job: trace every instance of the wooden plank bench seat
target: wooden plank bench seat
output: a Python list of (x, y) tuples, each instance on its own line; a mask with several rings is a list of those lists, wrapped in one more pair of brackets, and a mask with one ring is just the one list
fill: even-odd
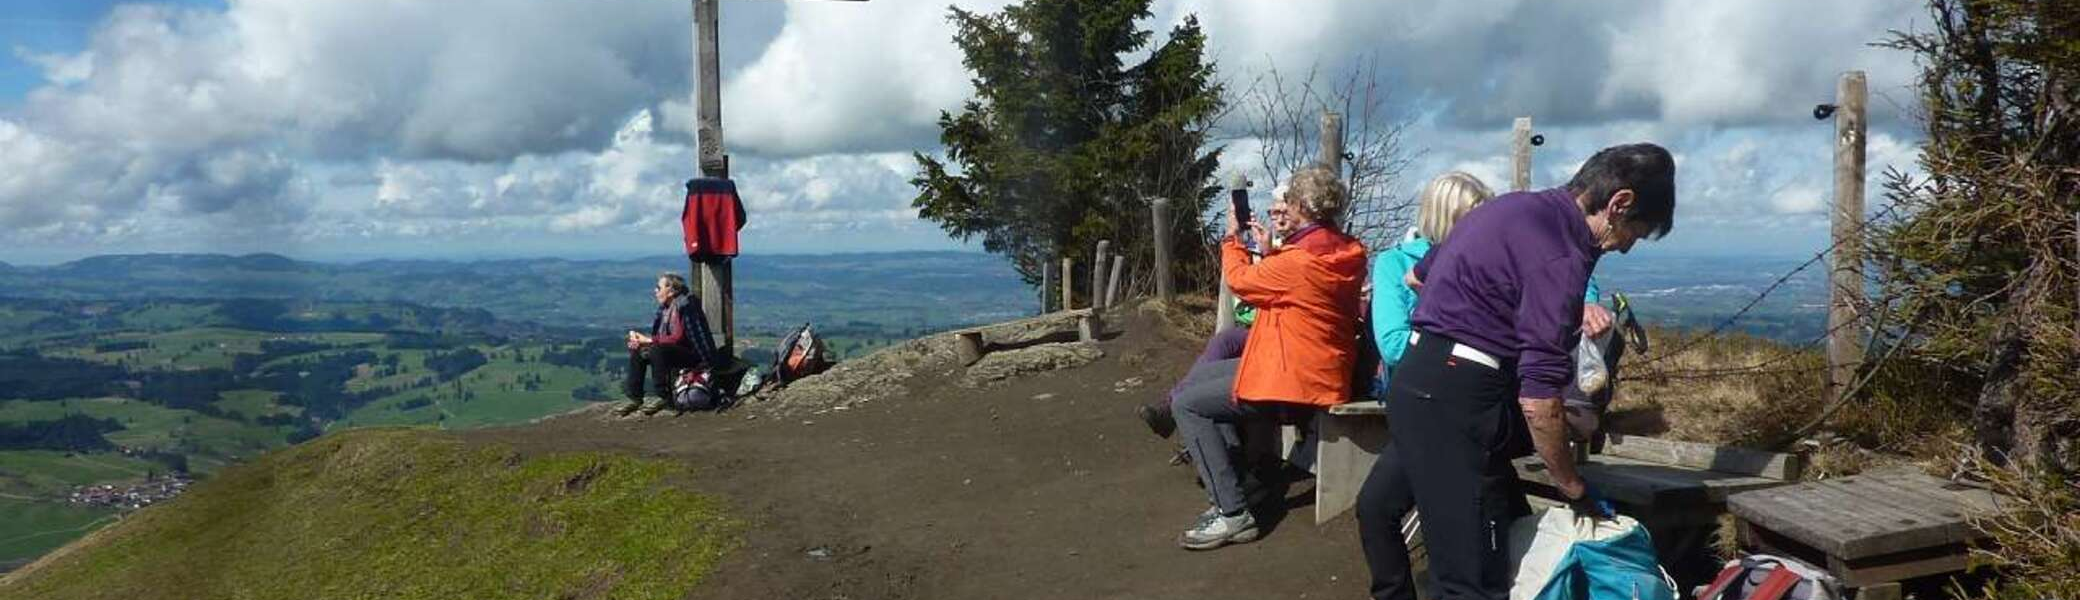
[(1848, 587), (1871, 588), (1914, 578), (1965, 570), (1969, 544), (1985, 536), (1968, 522), (1973, 515), (1997, 511), (2003, 500), (1990, 491), (1933, 477), (1911, 468), (1897, 468), (1788, 486), (1737, 493), (1728, 498), (1729, 509), (1736, 517), (1743, 545), (1770, 553), (1798, 558), (1827, 569)]
[[(1739, 448), (1610, 433), (1602, 454), (1590, 455), (1576, 464), (1581, 476), (1624, 512), (1653, 527), (1711, 526), (1724, 511), (1727, 499), (1736, 492), (1786, 485), (1801, 476), (1804, 460), (1797, 455), (1757, 451)], [(1535, 456), (1514, 460), (1520, 478), (1533, 494), (1557, 500), (1561, 499), (1547, 466)]]
[(975, 364), (988, 350), (990, 345), (984, 334), (993, 330), (1018, 330), (1039, 324), (1073, 318), (1077, 324), (1078, 340), (1086, 342), (1096, 341), (1102, 330), (1102, 323), (1099, 314), (1090, 308), (1061, 311), (1013, 321), (976, 326), (946, 332), (954, 337), (957, 354), (963, 366)]
[[(1657, 538), (1670, 554), (1698, 548), (1725, 509), (1728, 499), (1738, 492), (1788, 485), (1802, 474), (1804, 462), (1802, 456), (1610, 433), (1603, 454), (1591, 455), (1579, 463), (1582, 476), (1621, 508), (1651, 528), (1667, 531)], [(1323, 523), (1354, 508), (1360, 488), (1388, 437), (1384, 407), (1376, 401), (1367, 400), (1334, 406), (1317, 414), (1314, 423), (1318, 433), (1316, 477), (1316, 523)], [(1560, 496), (1544, 463), (1534, 456), (1515, 461), (1528, 493), (1557, 500)]]

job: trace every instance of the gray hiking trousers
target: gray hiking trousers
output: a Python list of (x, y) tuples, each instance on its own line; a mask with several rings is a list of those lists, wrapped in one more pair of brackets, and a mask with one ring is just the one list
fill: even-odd
[(1268, 413), (1253, 403), (1235, 402), (1232, 393), (1239, 358), (1197, 364), (1180, 383), (1174, 396), (1173, 413), (1186, 450), (1190, 455), (1208, 494), (1210, 503), (1226, 515), (1236, 515), (1247, 508), (1241, 477), (1234, 464), (1234, 450), (1240, 446), (1239, 426), (1250, 419), (1269, 418)]

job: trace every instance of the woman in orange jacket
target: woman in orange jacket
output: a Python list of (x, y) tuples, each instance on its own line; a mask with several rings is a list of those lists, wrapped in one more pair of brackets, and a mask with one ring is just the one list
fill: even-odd
[[(1336, 219), (1348, 201), (1348, 192), (1332, 171), (1311, 166), (1292, 175), (1289, 192), (1270, 207), (1295, 220), (1295, 229), (1260, 261), (1253, 264), (1240, 241), (1236, 217), (1230, 215), (1222, 248), (1222, 273), (1237, 298), (1259, 309), (1241, 357), (1197, 368), (1175, 396), (1176, 426), (1208, 492), (1210, 507), (1179, 540), (1186, 549), (1202, 550), (1255, 540), (1259, 533), (1242, 491), (1226, 440), (1234, 439), (1238, 423), (1269, 417), (1281, 404), (1312, 408), (1344, 403), (1350, 398), (1362, 284), (1366, 273), (1366, 252), (1361, 242), (1339, 230)], [(1252, 235), (1265, 240), (1262, 226), (1251, 222)]]

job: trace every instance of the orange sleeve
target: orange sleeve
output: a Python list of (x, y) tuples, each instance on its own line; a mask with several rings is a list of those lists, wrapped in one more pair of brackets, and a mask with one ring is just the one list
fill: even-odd
[(1231, 235), (1222, 243), (1222, 272), (1229, 289), (1242, 301), (1261, 308), (1274, 304), (1302, 282), (1307, 257), (1304, 251), (1290, 249), (1286, 251), (1276, 252), (1253, 264), (1249, 262), (1247, 250)]

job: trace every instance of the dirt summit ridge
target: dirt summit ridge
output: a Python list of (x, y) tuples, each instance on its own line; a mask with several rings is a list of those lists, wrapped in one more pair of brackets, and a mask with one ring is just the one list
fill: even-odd
[[(1153, 436), (1130, 414), (1134, 404), (1158, 401), (1204, 343), (1189, 318), (1145, 307), (1108, 313), (1106, 332), (1097, 343), (1075, 342), (1073, 318), (1037, 318), (987, 328), (989, 353), (972, 367), (959, 364), (950, 334), (913, 340), (846, 363), (725, 412), (619, 420), (595, 408), (527, 425), (456, 433), (388, 430), (336, 434), (255, 460), (162, 507), (153, 507), (0, 585), (0, 598), (376, 597), (569, 598), (1229, 598), (1362, 597), (1366, 577), (1352, 519), (1313, 526), (1304, 482), (1260, 512), (1265, 539), (1209, 553), (1183, 552), (1174, 540), (1206, 505), (1189, 468), (1169, 464), (1177, 445)], [(344, 482), (325, 461), (349, 446), (389, 458), (383, 469), (339, 471), (361, 477)], [(136, 547), (195, 548), (193, 561), (135, 551)], [(386, 498), (380, 509), (343, 509), (338, 498)], [(428, 472), (458, 478), (438, 486), (411, 484)], [(272, 555), (331, 566), (300, 571)], [(371, 525), (328, 531), (314, 523), (353, 524), (365, 520)], [(476, 514), (466, 528), (449, 514)], [(412, 451), (377, 451), (376, 441)]]

